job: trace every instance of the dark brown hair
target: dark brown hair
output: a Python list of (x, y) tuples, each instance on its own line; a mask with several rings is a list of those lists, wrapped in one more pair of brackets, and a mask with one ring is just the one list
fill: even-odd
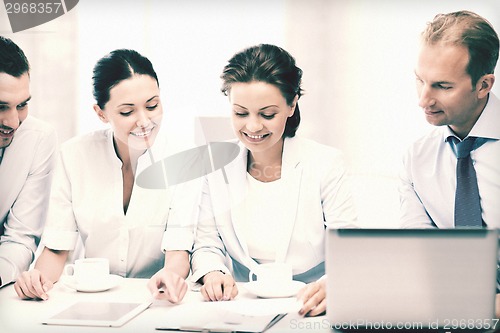
[[(296, 66), (294, 58), (286, 51), (278, 46), (267, 44), (261, 44), (243, 50), (232, 57), (224, 68), (221, 78), (223, 81), (221, 91), (226, 95), (230, 94), (231, 84), (241, 82), (246, 83), (254, 81), (264, 82), (276, 86), (280, 91), (289, 106), (293, 104), (295, 96), (301, 97), (303, 91), (301, 87), (302, 70)], [(298, 102), (293, 115), (287, 119), (283, 136), (286, 137), (293, 137), (300, 124), (300, 114)]]
[(98, 106), (102, 109), (109, 100), (110, 96), (110, 90), (115, 86), (122, 81), (130, 78), (135, 74), (149, 75), (158, 82), (157, 75), (150, 61), (145, 57), (134, 50), (124, 49), (119, 49), (111, 52), (99, 60), (95, 66), (93, 72), (93, 95)]

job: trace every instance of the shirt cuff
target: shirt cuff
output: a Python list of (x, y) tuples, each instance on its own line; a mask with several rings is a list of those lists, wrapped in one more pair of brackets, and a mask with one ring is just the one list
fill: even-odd
[(221, 271), (226, 274), (232, 275), (231, 271), (226, 267), (220, 255), (209, 251), (197, 250), (191, 258), (191, 265), (193, 272), (191, 278), (191, 282), (196, 282), (208, 273), (212, 271)]
[(1, 246), (0, 267), (0, 275), (2, 279), (2, 286), (7, 284), (16, 280), (19, 274), (24, 271), (27, 271), (34, 257), (34, 255), (30, 248), (25, 245), (20, 243), (10, 242), (3, 242)]
[(15, 279), (15, 273), (16, 269), (14, 265), (8, 261), (3, 258), (0, 258), (0, 273), (1, 283), (0, 288), (14, 281)]
[(225, 274), (231, 275), (231, 272), (222, 264), (218, 265), (215, 265), (203, 267), (200, 268), (195, 271), (190, 278), (193, 283), (197, 282), (203, 277), (207, 274), (214, 271), (219, 271)]
[(164, 252), (168, 251), (183, 250), (191, 252), (193, 247), (194, 237), (193, 233), (193, 229), (189, 227), (179, 226), (168, 226), (166, 230), (163, 235), (161, 246), (162, 251)]
[(50, 229), (47, 228), (43, 234), (42, 241), (44, 245), (48, 248), (55, 250), (74, 250), (78, 239), (79, 233), (76, 231), (66, 231)]

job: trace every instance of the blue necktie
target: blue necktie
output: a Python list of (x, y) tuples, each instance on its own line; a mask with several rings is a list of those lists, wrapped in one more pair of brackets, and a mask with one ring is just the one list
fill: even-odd
[(457, 175), (457, 184), (455, 198), (455, 227), (483, 227), (480, 202), (476, 173), (471, 159), (470, 152), (473, 148), (476, 138), (470, 137), (456, 144), (457, 167), (456, 171)]

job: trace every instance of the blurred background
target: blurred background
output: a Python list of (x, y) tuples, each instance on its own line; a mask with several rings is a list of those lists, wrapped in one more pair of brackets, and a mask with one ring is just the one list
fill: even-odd
[[(165, 114), (164, 125), (167, 130), (170, 144), (178, 149), (185, 149), (199, 145), (209, 136), (231, 132), (227, 120), (230, 110), (227, 98), (220, 93), (220, 73), (229, 58), (243, 48), (261, 43), (277, 44), (290, 52), (304, 72), (303, 83), (305, 94), (299, 101), (303, 121), (297, 134), (343, 150), (348, 165), (361, 222), (368, 227), (397, 227), (399, 204), (397, 188), (402, 155), (408, 145), (431, 129), (418, 106), (413, 73), (418, 47), (418, 35), (436, 14), (465, 9), (484, 15), (500, 33), (500, 0), (462, 0), (307, 0), (188, 0), (184, 1), (164, 0), (80, 0), (77, 6), (66, 14), (40, 26), (13, 34), (4, 8), (0, 8), (0, 34), (14, 40), (25, 52), (31, 64), (31, 90), (30, 113), (53, 124), (56, 128), (61, 142), (74, 136), (105, 127), (92, 110), (92, 68), (97, 60), (112, 50), (120, 48), (131, 48), (150, 58), (158, 75)], [(205, 117), (215, 117), (221, 121), (202, 122)], [(500, 96), (500, 83), (492, 90)]]

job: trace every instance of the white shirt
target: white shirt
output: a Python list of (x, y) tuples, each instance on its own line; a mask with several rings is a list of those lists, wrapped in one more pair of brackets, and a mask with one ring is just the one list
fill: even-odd
[[(404, 157), (404, 168), (401, 174), (400, 194), (401, 202), (401, 222), (403, 227), (409, 228), (432, 227), (436, 226), (440, 228), (454, 228), (454, 205), (456, 185), (456, 169), (457, 159), (446, 138), (454, 133), (447, 126), (443, 126), (435, 129), (430, 133), (413, 144)], [(489, 138), (489, 140), (471, 153), (471, 157), (476, 171), (482, 211), (482, 217), (487, 226), (491, 228), (500, 228), (500, 100), (490, 92), (488, 103), (468, 136)]]
[(52, 171), (55, 160), (57, 147), (57, 137), (54, 129), (47, 124), (29, 115), (15, 133), (12, 143), (4, 149), (4, 154), (0, 167), (0, 223), (5, 229), (5, 233), (0, 239), (0, 275), (2, 282), (2, 286), (15, 280), (20, 272), (27, 270), (33, 259), (42, 231), (46, 215), (52, 175)]
[[(111, 130), (101, 130), (71, 140), (63, 144), (55, 171), (46, 228), (44, 232), (42, 241), (49, 248), (57, 250), (73, 250), (78, 236), (82, 239), (85, 250), (85, 257), (107, 257), (110, 262), (110, 272), (124, 277), (149, 278), (164, 265), (164, 255), (161, 249), (170, 250), (190, 250), (192, 245), (192, 236), (176, 239), (167, 236), (164, 232), (171, 206), (171, 189), (147, 189), (137, 185), (137, 176), (152, 163), (151, 156), (158, 162), (165, 152), (159, 135), (153, 147), (139, 158), (134, 186), (126, 215), (123, 210), (123, 197), (122, 164), (115, 152), (113, 145), (113, 135)], [(162, 239), (168, 240), (162, 246)], [(187, 237), (188, 245), (183, 242)]]
[[(276, 240), (282, 238), (282, 231), (286, 223), (283, 212), (276, 207), (276, 201), (280, 198), (284, 198), (286, 189), (284, 177), (271, 182), (262, 182), (257, 180), (247, 172), (247, 195), (244, 200), (245, 211), (244, 218), (240, 221), (235, 221), (235, 223), (242, 223), (242, 228), (250, 257), (251, 257), (259, 263), (276, 262), (276, 248), (277, 244)], [(266, 230), (266, 232), (261, 231)]]

